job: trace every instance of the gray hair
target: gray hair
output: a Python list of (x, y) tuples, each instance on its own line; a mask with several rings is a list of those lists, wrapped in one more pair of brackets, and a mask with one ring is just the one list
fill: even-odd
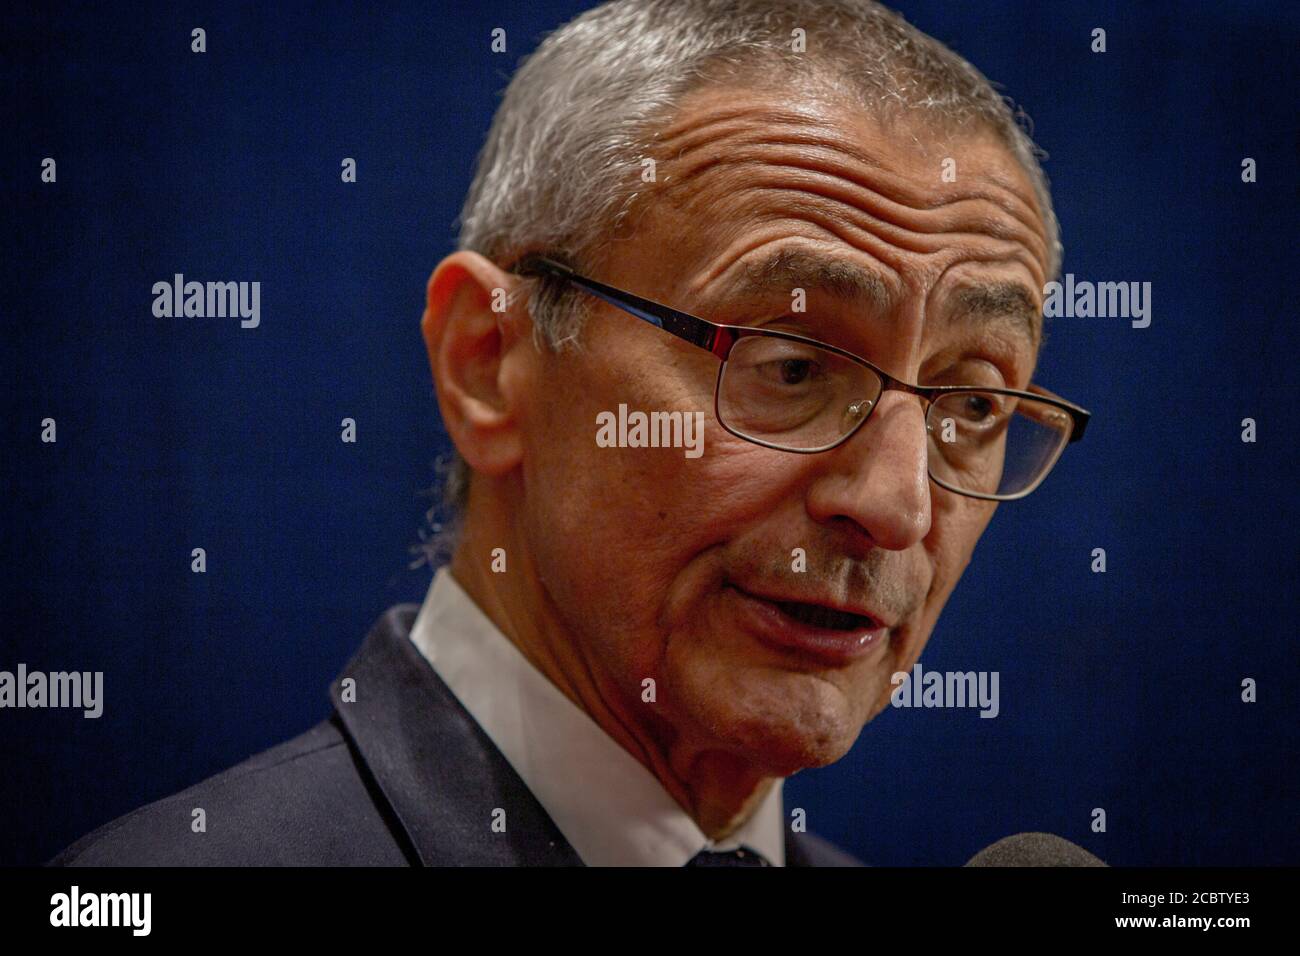
[[(1033, 183), (1048, 239), (1049, 279), (1059, 273), (1062, 251), (1047, 182), (1024, 116), (972, 64), (873, 0), (612, 0), (586, 12), (550, 34), (517, 70), (492, 121), (460, 219), (459, 249), (475, 251), (503, 266), (524, 252), (543, 249), (584, 269), (628, 216), (641, 186), (640, 160), (651, 152), (654, 136), (686, 93), (725, 77), (784, 78), (814, 75), (833, 80), (837, 89), (877, 116), (917, 110), (951, 131), (977, 123), (993, 131), (1015, 156)], [(537, 345), (559, 351), (577, 343), (587, 308), (580, 295), (550, 279), (527, 283), (528, 303)], [(435, 527), (437, 547), (454, 546), (457, 520), (467, 504), (469, 469), (456, 451), (442, 461), (442, 505), (450, 524)], [(806, 32), (806, 53), (792, 52), (796, 29)]]

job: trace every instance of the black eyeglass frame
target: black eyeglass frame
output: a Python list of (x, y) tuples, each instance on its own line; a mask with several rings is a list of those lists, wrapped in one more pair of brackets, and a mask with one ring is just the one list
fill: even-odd
[[(611, 286), (581, 274), (561, 262), (541, 254), (534, 253), (522, 257), (510, 270), (521, 277), (548, 275), (572, 283), (590, 294), (691, 344), (710, 352), (722, 362), (714, 391), (714, 416), (725, 430), (743, 440), (785, 452), (811, 454), (832, 450), (850, 439), (872, 415), (885, 391), (896, 390), (921, 397), (927, 404), (926, 414), (927, 428), (929, 410), (937, 398), (950, 394), (977, 393), (1004, 395), (1047, 403), (1066, 412), (1071, 418), (1071, 432), (1035, 482), (1028, 488), (1010, 495), (987, 494), (960, 489), (945, 483), (927, 466), (929, 478), (945, 489), (964, 496), (986, 500), (1005, 501), (1023, 498), (1036, 489), (1051, 471), (1066, 446), (1082, 439), (1091, 415), (1089, 411), (1038, 386), (1030, 385), (1034, 391), (961, 385), (947, 386), (920, 386), (904, 382), (890, 375), (862, 357), (828, 343), (787, 331), (716, 323)], [(762, 440), (735, 430), (726, 422), (718, 407), (722, 379), (731, 350), (740, 339), (751, 336), (764, 336), (799, 342), (833, 353), (869, 369), (882, 383), (880, 394), (850, 431), (831, 444), (810, 449), (797, 449)]]

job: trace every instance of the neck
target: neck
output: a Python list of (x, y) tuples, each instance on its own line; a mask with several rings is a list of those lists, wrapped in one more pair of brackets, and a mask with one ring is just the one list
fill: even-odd
[[(710, 839), (719, 841), (741, 826), (754, 813), (777, 779), (760, 774), (734, 755), (691, 742), (673, 727), (645, 725), (633, 716), (647, 712), (624, 699), (567, 631), (539, 576), (519, 522), (508, 521), (507, 510), (476, 500), (477, 487), (471, 486), (470, 500), (449, 570), (462, 588), (531, 663), (614, 740), (646, 766)], [(507, 573), (493, 572), (493, 551), (504, 549)]]

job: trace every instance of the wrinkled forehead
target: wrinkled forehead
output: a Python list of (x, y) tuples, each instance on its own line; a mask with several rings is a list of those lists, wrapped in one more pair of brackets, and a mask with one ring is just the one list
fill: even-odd
[(897, 297), (932, 287), (937, 278), (951, 269), (987, 265), (1018, 274), (1026, 296), (1040, 304), (1048, 263), (1047, 237), (1032, 181), (997, 133), (983, 123), (953, 127), (912, 111), (878, 116), (817, 86), (796, 92), (744, 87), (705, 86), (688, 94), (654, 137), (655, 177), (647, 192), (660, 221), (667, 221), (673, 235), (672, 249), (663, 251), (666, 260), (716, 261), (717, 270), (729, 267), (717, 250), (760, 245), (768, 235), (795, 230), (808, 238), (838, 240), (852, 246), (857, 260), (874, 260), (883, 267), (870, 279), (878, 299)]
[[(1042, 233), (1042, 214), (1032, 181), (1007, 144), (988, 121), (977, 118), (952, 121), (938, 111), (903, 108), (886, 104), (874, 109), (812, 75), (791, 85), (771, 81), (739, 85), (705, 84), (684, 95), (653, 135), (656, 161), (673, 166), (662, 179), (667, 196), (702, 173), (750, 161), (788, 161), (871, 185), (870, 172), (879, 173), (885, 186), (894, 183), (919, 204), (948, 202), (983, 184), (997, 191), (985, 195), (1012, 215), (1030, 222)], [(955, 169), (943, 167), (943, 159), (958, 161)]]

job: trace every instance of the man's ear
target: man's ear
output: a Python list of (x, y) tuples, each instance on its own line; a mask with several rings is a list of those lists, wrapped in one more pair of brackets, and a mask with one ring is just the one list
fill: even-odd
[(532, 348), (523, 303), (508, 301), (521, 279), (506, 272), (478, 253), (460, 250), (441, 261), (429, 279), (425, 312), (421, 323), (443, 422), (460, 454), (474, 471), (500, 476), (514, 468), (522, 457), (523, 444), (518, 413), (525, 396), (527, 378), (519, 374), (526, 368), (520, 349)]

